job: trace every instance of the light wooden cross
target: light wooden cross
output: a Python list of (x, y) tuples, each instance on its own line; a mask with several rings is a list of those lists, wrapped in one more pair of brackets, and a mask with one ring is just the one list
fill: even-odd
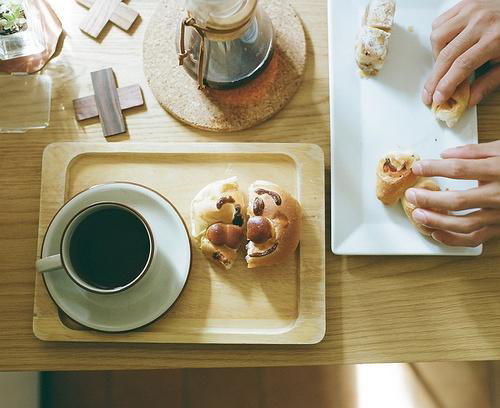
[(140, 14), (120, 0), (75, 0), (80, 4), (90, 9), (87, 15), (80, 25), (80, 29), (92, 37), (97, 38), (100, 33), (109, 20), (124, 30), (127, 31), (139, 15)]
[(73, 100), (75, 115), (78, 121), (94, 117), (99, 116), (104, 136), (107, 137), (125, 132), (126, 128), (122, 110), (142, 105), (144, 104), (143, 96), (139, 85), (133, 85), (121, 88), (117, 88), (115, 77), (111, 68), (102, 70), (91, 73), (92, 81), (95, 95), (85, 97)]

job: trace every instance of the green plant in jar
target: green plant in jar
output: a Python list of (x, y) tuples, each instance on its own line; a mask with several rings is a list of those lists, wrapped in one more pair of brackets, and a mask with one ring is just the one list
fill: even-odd
[(0, 0), (0, 35), (7, 35), (14, 34), (18, 32), (23, 31), (27, 26), (27, 22), (25, 13), (20, 0)]

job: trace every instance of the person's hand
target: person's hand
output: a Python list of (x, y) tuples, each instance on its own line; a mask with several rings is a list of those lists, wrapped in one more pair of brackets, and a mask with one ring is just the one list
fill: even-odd
[(474, 106), (486, 95), (500, 85), (500, 0), (463, 0), (435, 20), (432, 26), (431, 42), (435, 60), (435, 64), (422, 93), (422, 101), (429, 106), (432, 102), (439, 104), (446, 102), (454, 93), (458, 85), (468, 78), (478, 68), (488, 63), (489, 69), (472, 84), (469, 106)]
[[(438, 176), (456, 179), (479, 180), (479, 186), (465, 191), (443, 191), (437, 192), (421, 189), (412, 188), (407, 190), (405, 195), (408, 201), (414, 204), (418, 208), (413, 211), (412, 217), (415, 221), (435, 230), (432, 234), (433, 239), (448, 245), (455, 246), (475, 247), (493, 237), (500, 236), (500, 141), (476, 145), (469, 145), (445, 150), (442, 154), (442, 160), (421, 160), (413, 165), (412, 170), (416, 175), (429, 177)], [(477, 209), (466, 215), (447, 215), (428, 210), (430, 208), (454, 211), (473, 209)]]

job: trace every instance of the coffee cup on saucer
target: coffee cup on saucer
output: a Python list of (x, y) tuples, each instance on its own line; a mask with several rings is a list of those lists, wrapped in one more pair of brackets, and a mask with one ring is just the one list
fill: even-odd
[(58, 254), (53, 255), (39, 259), (36, 263), (36, 270), (46, 275), (62, 269), (76, 284), (87, 291), (99, 294), (112, 294), (124, 291), (132, 287), (147, 274), (155, 258), (155, 249), (153, 233), (145, 218), (136, 210), (126, 205), (116, 202), (98, 202), (83, 208), (67, 222), (60, 240), (60, 250)]

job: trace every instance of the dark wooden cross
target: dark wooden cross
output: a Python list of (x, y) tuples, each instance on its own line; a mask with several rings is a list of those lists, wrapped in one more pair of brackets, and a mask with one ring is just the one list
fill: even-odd
[(73, 100), (76, 119), (79, 121), (99, 116), (104, 136), (106, 137), (126, 132), (126, 127), (122, 111), (123, 110), (142, 105), (144, 104), (143, 96), (139, 85), (134, 85), (121, 88), (117, 88), (115, 77), (112, 69), (108, 68), (90, 73), (95, 94), (93, 95)]

